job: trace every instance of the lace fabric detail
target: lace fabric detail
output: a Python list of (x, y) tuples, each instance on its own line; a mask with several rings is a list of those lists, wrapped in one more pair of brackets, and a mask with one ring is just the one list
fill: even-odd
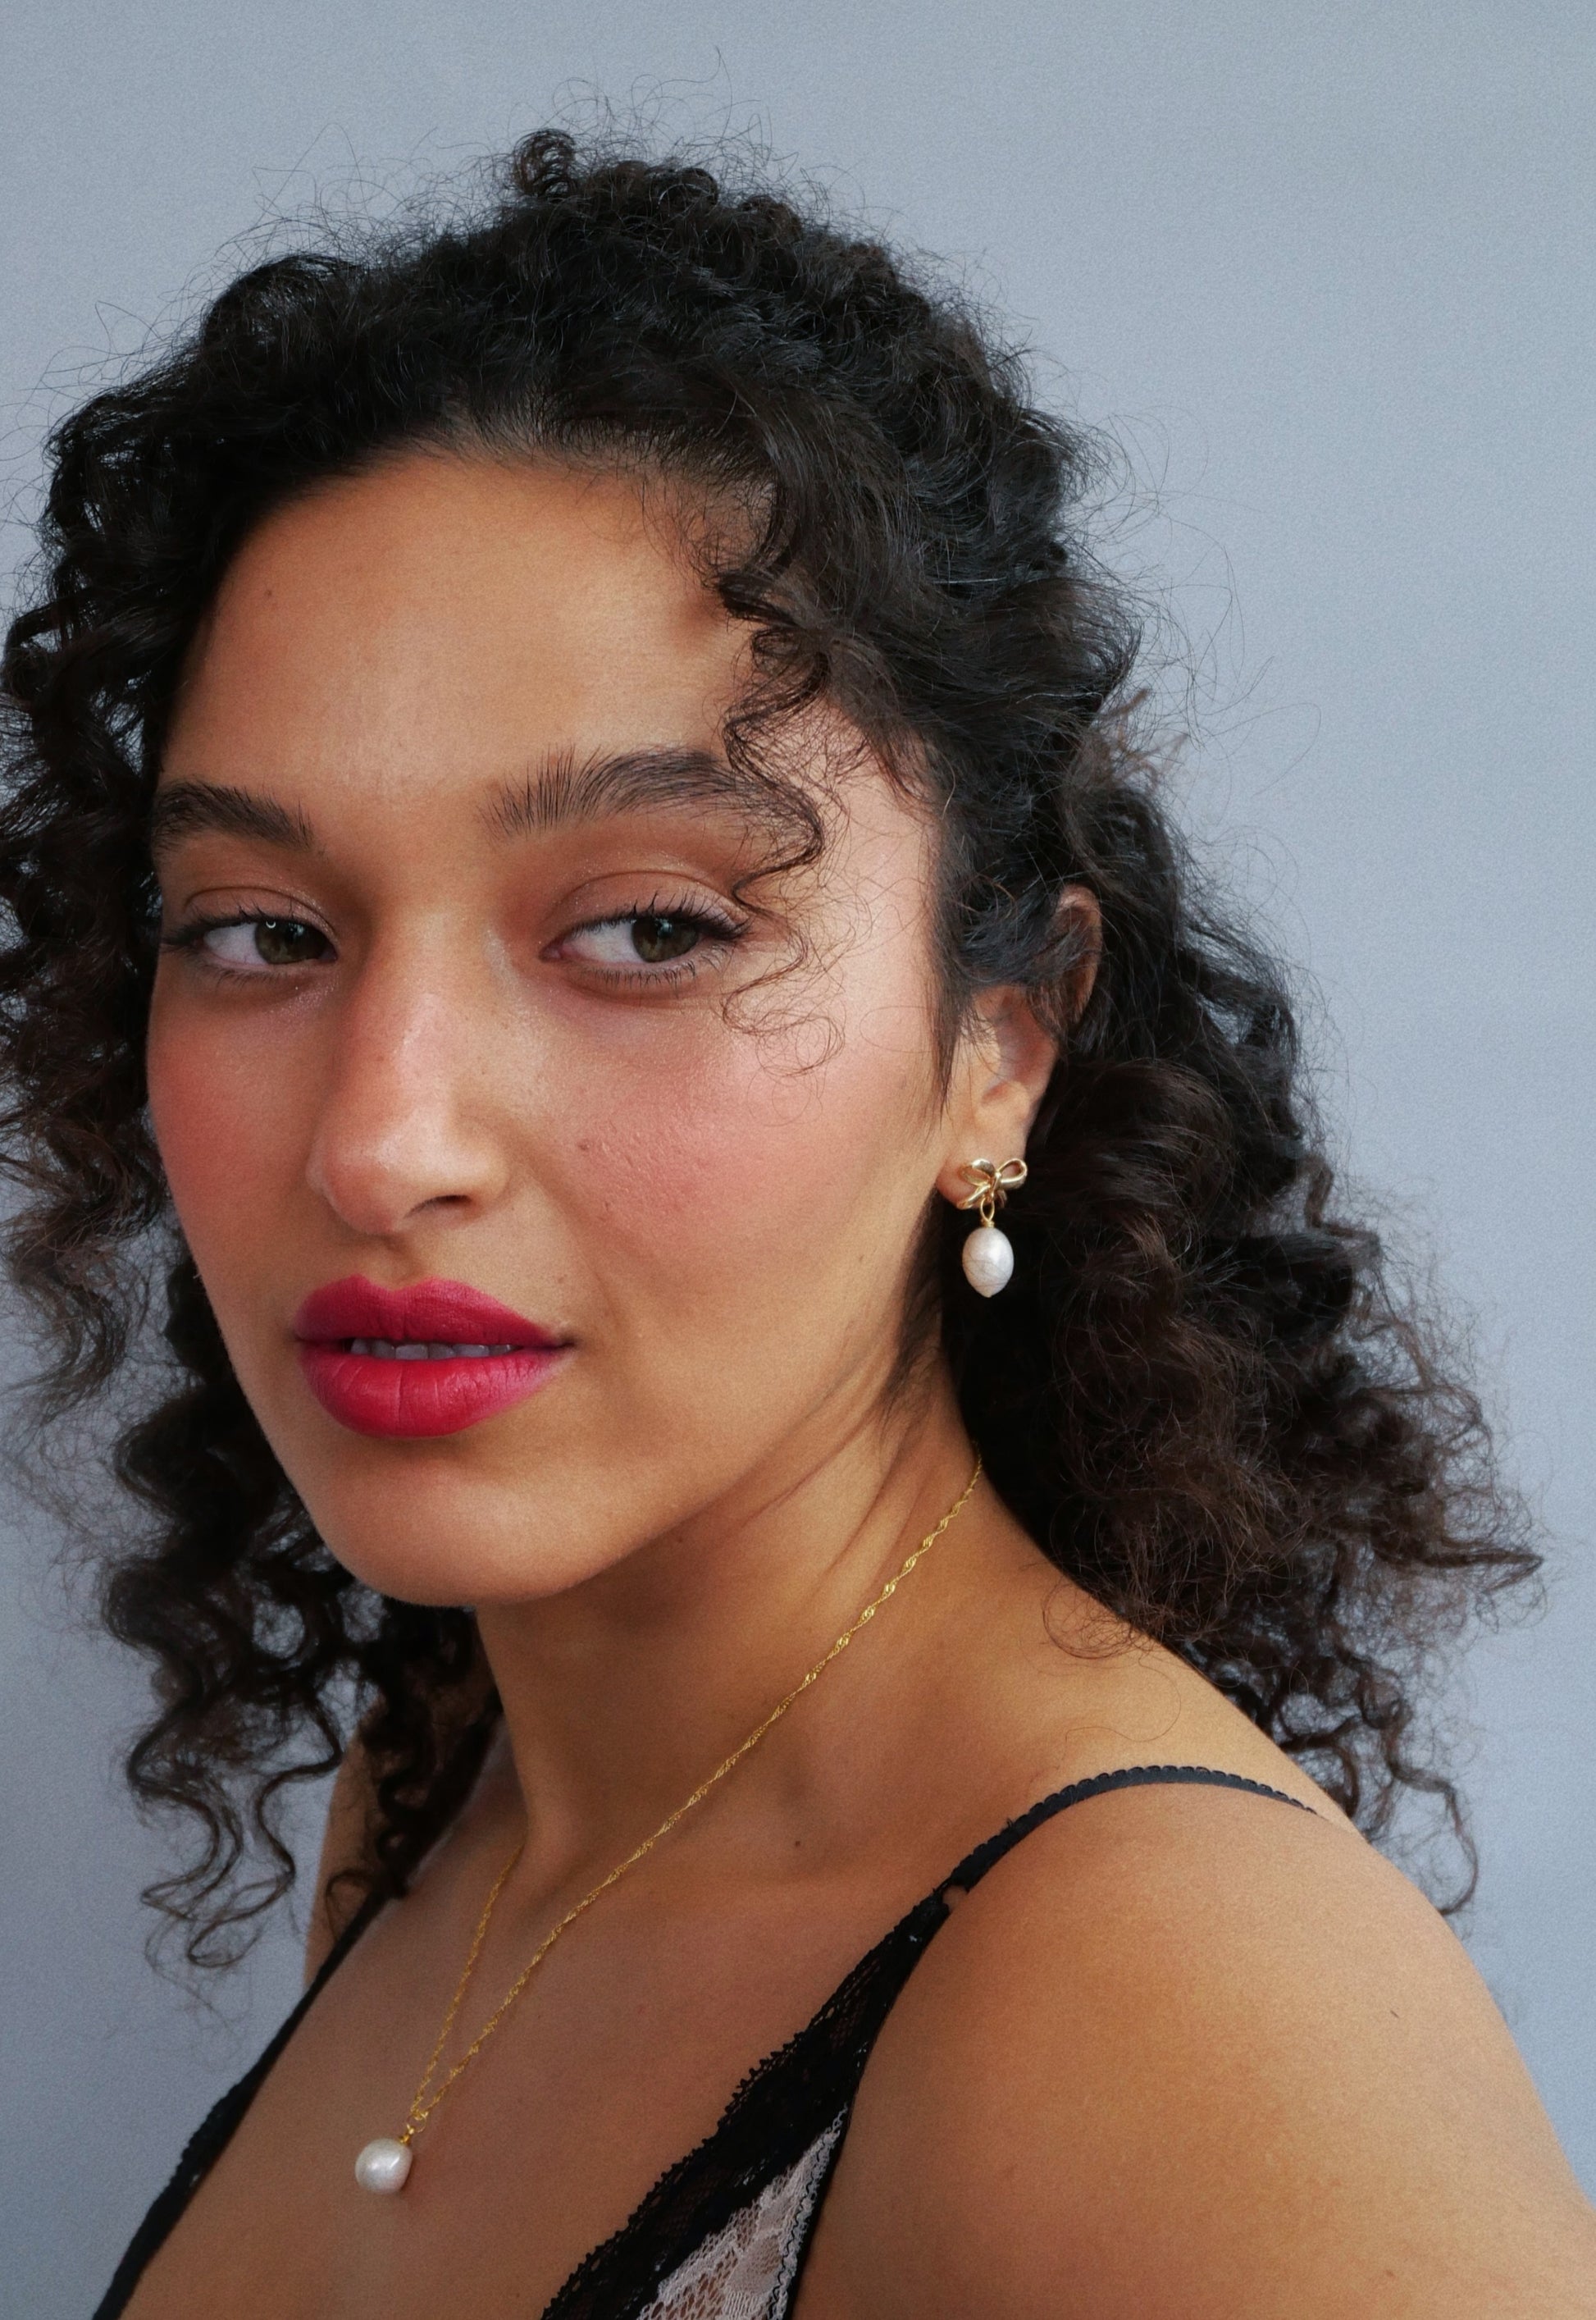
[(671, 2273), (639, 2320), (786, 2320), (810, 2222), (844, 2122), (841, 2116), (793, 2163)]

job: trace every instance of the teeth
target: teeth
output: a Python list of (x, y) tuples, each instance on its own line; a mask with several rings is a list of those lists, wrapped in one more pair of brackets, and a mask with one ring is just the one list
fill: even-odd
[(350, 1353), (383, 1359), (412, 1361), (480, 1358), (510, 1354), (514, 1349), (510, 1345), (451, 1344), (416, 1341), (401, 1343), (379, 1339), (353, 1338), (348, 1342)]

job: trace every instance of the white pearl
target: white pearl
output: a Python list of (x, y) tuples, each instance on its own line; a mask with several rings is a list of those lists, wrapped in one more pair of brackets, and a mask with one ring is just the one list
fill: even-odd
[(979, 1226), (963, 1243), (961, 1259), (964, 1273), (971, 1287), (983, 1296), (990, 1298), (1005, 1287), (1012, 1277), (1014, 1261), (1012, 1245), (1005, 1234), (993, 1226)]
[(376, 2194), (392, 2194), (401, 2190), (410, 2170), (413, 2154), (408, 2146), (395, 2139), (379, 2136), (362, 2149), (355, 2163), (355, 2175), (361, 2187)]

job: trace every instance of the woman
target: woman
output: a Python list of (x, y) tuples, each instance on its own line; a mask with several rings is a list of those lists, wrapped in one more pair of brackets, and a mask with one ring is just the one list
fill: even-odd
[(1497, 2016), (1442, 1919), (1365, 1841), (1404, 1784), (1451, 1793), (1412, 1748), (1410, 1668), (1469, 1598), (1530, 1569), (1481, 1467), (1477, 1416), (1389, 1303), (1373, 1237), (1330, 1219), (1278, 979), (1199, 899), (1128, 731), (1129, 622), (1075, 532), (1080, 449), (1027, 405), (1017, 365), (883, 251), (690, 168), (592, 154), (547, 134), (523, 146), (491, 214), (259, 268), (161, 363), (59, 430), (44, 588), (10, 632), (17, 762), (4, 842), (16, 1273), (62, 1333), (58, 1409), (118, 1373), (149, 1253), (170, 1232), (168, 1389), (120, 1451), (149, 1533), (108, 1583), (111, 1626), (156, 1661), (160, 1712), (131, 1759), (137, 1791), (198, 1817), (199, 1857), (156, 1895), (207, 1962), (290, 1883), (275, 1800), (343, 1758), (320, 1870), (306, 2004), (196, 2137), (100, 2309), (166, 2315), (1113, 2315), (1596, 2312), (1596, 2231)]

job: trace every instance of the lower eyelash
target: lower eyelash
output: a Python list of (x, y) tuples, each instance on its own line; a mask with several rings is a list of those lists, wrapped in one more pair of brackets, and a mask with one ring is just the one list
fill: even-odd
[(695, 963), (686, 960), (654, 970), (617, 968), (589, 970), (610, 983), (630, 988), (659, 989), (675, 987), (695, 979), (699, 969)]
[[(656, 989), (676, 985), (696, 979), (705, 962), (699, 952), (692, 952), (679, 960), (657, 967), (594, 966), (588, 970), (622, 986)], [(739, 929), (733, 933), (723, 933), (716, 922), (699, 919), (714, 946), (728, 949), (744, 929)]]

